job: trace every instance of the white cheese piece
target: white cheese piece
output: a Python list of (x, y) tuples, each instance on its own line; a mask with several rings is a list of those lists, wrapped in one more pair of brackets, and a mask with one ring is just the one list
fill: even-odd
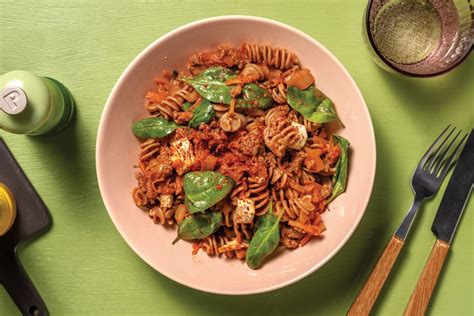
[(162, 194), (160, 198), (160, 207), (163, 208), (170, 208), (172, 207), (173, 197), (172, 195), (164, 194)]
[[(193, 151), (193, 147), (190, 141), (186, 138), (182, 138), (172, 142), (171, 147), (172, 153), (171, 160), (174, 165), (178, 165), (176, 168), (178, 175), (181, 175), (188, 171), (195, 161), (195, 157)], [(176, 164), (177, 161), (180, 161), (180, 163)]]
[(251, 223), (253, 220), (255, 213), (255, 205), (253, 200), (251, 199), (237, 199), (237, 205), (236, 209), (234, 213), (234, 223)]
[(305, 145), (308, 138), (307, 132), (305, 126), (296, 122), (291, 122), (291, 125), (297, 128), (298, 136), (295, 136), (290, 139), (292, 140), (288, 146), (289, 148), (293, 149), (298, 150), (302, 149)]

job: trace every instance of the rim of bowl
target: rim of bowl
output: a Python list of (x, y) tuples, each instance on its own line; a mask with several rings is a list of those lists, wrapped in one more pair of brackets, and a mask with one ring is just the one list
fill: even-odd
[[(225, 15), (202, 19), (183, 25), (170, 31), (157, 39), (140, 52), (126, 68), (120, 76), (108, 97), (100, 119), (96, 143), (96, 173), (100, 194), (108, 214), (119, 233), (131, 249), (144, 261), (151, 267), (159, 273), (176, 282), (187, 287), (206, 292), (215, 294), (232, 295), (246, 295), (263, 293), (273, 291), (284, 287), (294, 283), (310, 275), (324, 265), (338, 253), (341, 248), (346, 244), (358, 226), (366, 210), (372, 194), (375, 178), (376, 162), (376, 143), (374, 130), (371, 116), (364, 98), (359, 88), (352, 77), (342, 63), (324, 46), (306, 33), (284, 23), (269, 19), (255, 16), (245, 15)], [(111, 210), (109, 199), (102, 193), (105, 188), (105, 184), (101, 178), (102, 169), (100, 161), (101, 148), (103, 148), (105, 123), (110, 115), (112, 105), (115, 101), (117, 92), (122, 86), (129, 73), (142, 58), (146, 54), (167, 39), (188, 30), (202, 25), (227, 20), (245, 20), (272, 24), (277, 27), (284, 28), (301, 36), (312, 42), (321, 49), (340, 67), (356, 90), (357, 94), (364, 106), (363, 112), (365, 116), (369, 118), (369, 129), (373, 153), (372, 158), (374, 162), (369, 172), (371, 180), (369, 189), (364, 197), (363, 206), (363, 210), (356, 219), (345, 237), (333, 251), (325, 258), (317, 264), (295, 277), (275, 285), (265, 287), (260, 289), (231, 291), (225, 290), (217, 290), (197, 285), (192, 285), (178, 276), (165, 273), (157, 269), (145, 254), (135, 248), (122, 231), (122, 227)]]

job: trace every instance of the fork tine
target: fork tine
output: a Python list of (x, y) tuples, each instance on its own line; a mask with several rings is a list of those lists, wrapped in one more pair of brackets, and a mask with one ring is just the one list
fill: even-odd
[(451, 141), (443, 153), (440, 153), (436, 159), (436, 164), (433, 163), (433, 168), (432, 170), (430, 165), (430, 168), (426, 170), (429, 172), (431, 171), (434, 174), (438, 174), (439, 170), (440, 170), (446, 156), (446, 155), (450, 150), (452, 146), (455, 142), (460, 134), (461, 134), (462, 130), (460, 130)]
[(436, 151), (431, 155), (429, 160), (430, 160), (427, 164), (426, 168), (423, 168), (427, 171), (430, 172), (435, 162), (436, 162), (440, 152), (444, 147), (446, 143), (449, 139), (453, 133), (456, 129), (454, 126), (453, 128), (449, 133), (444, 139), (441, 144), (437, 147)]
[[(461, 146), (464, 142), (468, 135), (467, 132), (458, 144), (449, 158), (441, 171), (440, 176), (439, 174), (439, 179), (442, 181), (445, 176), (446, 176), (447, 172), (451, 166), (453, 164), (454, 164), (457, 159), (457, 157), (463, 146)], [(452, 160), (455, 158), (456, 158), (454, 161)]]
[(438, 142), (445, 133), (451, 126), (451, 124), (449, 124), (442, 132), (437, 138), (434, 142), (429, 148), (422, 158), (419, 163), (418, 168), (423, 168), (426, 162), (430, 156), (436, 146)]

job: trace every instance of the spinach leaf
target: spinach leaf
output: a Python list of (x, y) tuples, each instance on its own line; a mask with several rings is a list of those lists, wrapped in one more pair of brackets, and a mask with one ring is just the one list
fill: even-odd
[(301, 114), (310, 121), (317, 123), (324, 123), (335, 120), (340, 121), (335, 110), (333, 102), (320, 91), (313, 86), (311, 86), (305, 90), (299, 90), (297, 87), (290, 86), (287, 91), (288, 104), (295, 110)]
[[(236, 74), (225, 68), (218, 66), (209, 68), (197, 76), (182, 79), (189, 84), (204, 98), (215, 103), (219, 103), (230, 104), (232, 98), (230, 94), (230, 91), (232, 87), (225, 84), (226, 80), (236, 77)], [(246, 84), (242, 89), (242, 96), (237, 99), (237, 108), (247, 109), (250, 108), (266, 109), (271, 105), (272, 99), (269, 92), (254, 83)]]
[(236, 76), (233, 72), (225, 68), (218, 66), (214, 67), (211, 67), (205, 70), (205, 71), (194, 77), (189, 77), (182, 79), (189, 84), (204, 98), (210, 101), (215, 103), (219, 103), (230, 104), (231, 100), (230, 91), (231, 87), (226, 85), (225, 81)]
[(150, 117), (134, 122), (132, 126), (132, 132), (138, 137), (143, 139), (150, 138), (161, 138), (166, 136), (173, 132), (178, 126), (173, 122), (165, 119), (161, 117)]
[(184, 175), (183, 186), (186, 198), (185, 203), (188, 207), (189, 213), (194, 213), (206, 210), (224, 198), (231, 190), (235, 183), (232, 179), (215, 171), (200, 171), (196, 172), (190, 172)]
[(260, 109), (266, 109), (272, 104), (272, 100), (271, 96), (268, 91), (262, 88), (258, 85), (254, 83), (246, 84), (242, 89), (242, 96), (237, 99), (236, 107), (243, 109), (255, 108)]
[(197, 207), (189, 200), (187, 196), (185, 196), (185, 200), (184, 202), (185, 204), (188, 208), (188, 212), (191, 214), (197, 213), (202, 211), (203, 210)]
[(178, 239), (189, 240), (198, 239), (202, 239), (216, 232), (220, 225), (222, 218), (221, 212), (210, 212), (206, 213), (200, 214), (195, 214), (188, 217), (178, 224)]
[(209, 122), (215, 116), (215, 112), (213, 108), (211, 103), (207, 100), (202, 100), (195, 110), (193, 112), (193, 116), (191, 120), (189, 121), (189, 125), (194, 128), (198, 128), (200, 124)]
[(339, 195), (345, 191), (347, 182), (348, 164), (348, 150), (349, 144), (348, 140), (342, 137), (343, 136), (333, 135), (334, 141), (340, 146), (341, 152), (339, 159), (335, 166), (336, 170), (333, 179), (333, 186), (331, 195), (326, 203), (328, 203), (335, 199)]
[(265, 258), (269, 256), (278, 247), (280, 240), (279, 222), (282, 214), (278, 216), (273, 215), (272, 208), (272, 201), (270, 201), (269, 209), (265, 215), (259, 219), (259, 224), (257, 229), (249, 244), (246, 255), (246, 264), (252, 269), (256, 269), (261, 266)]
[(188, 102), (184, 102), (182, 106), (185, 111), (189, 109), (192, 105), (192, 103)]

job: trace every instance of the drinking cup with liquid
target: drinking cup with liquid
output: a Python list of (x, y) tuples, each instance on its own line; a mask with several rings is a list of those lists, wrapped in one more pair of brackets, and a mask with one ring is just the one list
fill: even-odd
[(371, 0), (368, 4), (365, 17), (364, 29), (368, 45), (376, 61), (381, 67), (390, 71), (407, 75), (421, 77), (426, 77), (444, 74), (464, 61), (472, 49), (474, 34), (474, 18), (473, 8), (470, 0)]

